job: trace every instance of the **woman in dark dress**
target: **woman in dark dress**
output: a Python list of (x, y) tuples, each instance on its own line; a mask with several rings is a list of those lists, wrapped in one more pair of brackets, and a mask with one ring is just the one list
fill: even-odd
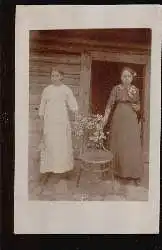
[(113, 164), (118, 177), (125, 180), (133, 180), (139, 186), (142, 174), (143, 167), (142, 166), (142, 154), (140, 134), (140, 126), (139, 126), (137, 114), (140, 110), (139, 90), (132, 83), (136, 74), (132, 69), (128, 67), (124, 67), (121, 73), (121, 84), (115, 86), (112, 90), (105, 110), (105, 114), (103, 120), (103, 127), (107, 124), (111, 110), (115, 104), (116, 106), (112, 119), (110, 142), (110, 147), (114, 156)]

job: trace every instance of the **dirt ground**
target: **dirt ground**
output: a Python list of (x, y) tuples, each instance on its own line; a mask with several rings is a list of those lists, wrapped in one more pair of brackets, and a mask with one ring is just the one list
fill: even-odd
[(144, 166), (144, 176), (140, 186), (137, 186), (131, 183), (124, 184), (116, 180), (114, 183), (109, 175), (105, 179), (101, 179), (100, 173), (95, 173), (92, 166), (90, 171), (84, 171), (81, 176), (79, 187), (76, 186), (77, 175), (80, 161), (76, 160), (75, 163), (75, 167), (74, 171), (70, 174), (68, 179), (63, 179), (58, 175), (51, 174), (48, 178), (45, 174), (42, 179), (39, 170), (39, 153), (33, 153), (32, 146), (29, 151), (29, 180), (28, 184), (29, 196), (29, 200), (55, 201), (61, 201), (59, 200), (70, 201), (84, 201), (82, 200), (95, 201), (148, 201), (148, 166), (147, 162)]

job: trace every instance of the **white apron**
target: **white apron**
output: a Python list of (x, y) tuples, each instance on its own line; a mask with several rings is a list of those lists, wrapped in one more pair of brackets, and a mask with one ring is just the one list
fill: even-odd
[(71, 126), (69, 120), (67, 106), (73, 111), (77, 111), (78, 109), (77, 103), (75, 98), (70, 88), (62, 84), (63, 85), (57, 86), (51, 85), (45, 88), (43, 92), (39, 111), (39, 115), (44, 117), (44, 147), (41, 151), (40, 172), (43, 173), (48, 172), (59, 173), (63, 173), (69, 171), (73, 169), (73, 154), (71, 132)]

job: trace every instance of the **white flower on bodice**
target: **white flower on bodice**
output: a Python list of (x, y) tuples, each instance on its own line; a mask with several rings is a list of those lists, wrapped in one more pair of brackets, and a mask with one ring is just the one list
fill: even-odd
[(130, 98), (132, 98), (136, 95), (137, 91), (136, 87), (133, 85), (131, 85), (128, 89), (128, 94)]

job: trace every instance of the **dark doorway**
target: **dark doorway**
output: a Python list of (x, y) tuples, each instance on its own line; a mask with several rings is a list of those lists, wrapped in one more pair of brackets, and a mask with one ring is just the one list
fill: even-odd
[[(139, 89), (140, 93), (141, 109), (140, 117), (138, 118), (142, 121), (144, 106), (144, 83), (143, 79), (144, 71), (144, 65), (133, 64), (113, 62), (101, 61), (94, 60), (92, 61), (91, 76), (91, 112), (94, 114), (101, 114), (103, 115), (105, 110), (106, 104), (113, 86), (120, 83), (120, 73), (122, 69), (124, 66), (128, 66), (135, 70), (137, 74), (137, 77), (134, 83)], [(141, 124), (141, 135), (143, 138), (143, 121)], [(111, 116), (109, 122), (107, 125), (107, 129), (109, 128), (111, 121)]]

